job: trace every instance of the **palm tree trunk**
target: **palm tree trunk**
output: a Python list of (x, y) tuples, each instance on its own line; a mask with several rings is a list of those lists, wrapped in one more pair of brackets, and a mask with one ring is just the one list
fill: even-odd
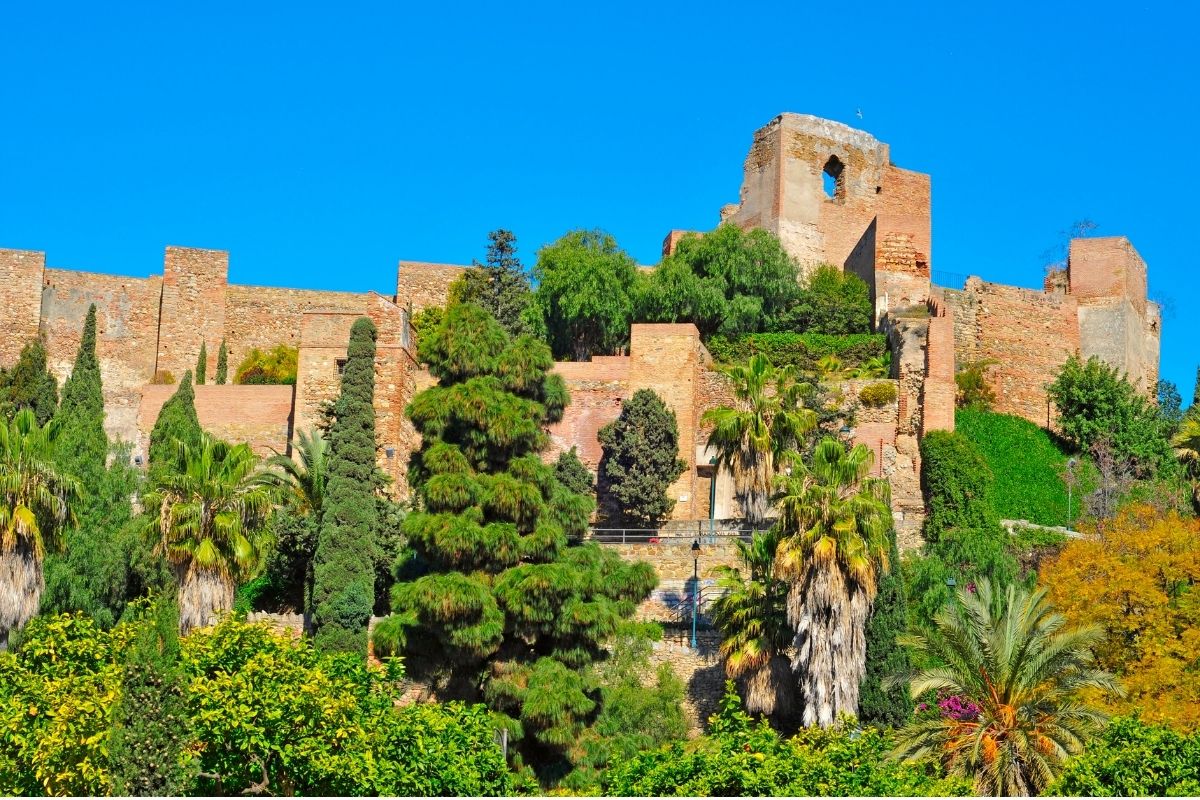
[(0, 551), (0, 636), (6, 641), (10, 632), (21, 628), (38, 612), (42, 593), (45, 587), (42, 564), (26, 541), (20, 539), (15, 546)]
[(794, 680), (788, 658), (783, 655), (775, 655), (764, 665), (750, 672), (746, 678), (745, 685), (746, 710), (752, 714), (758, 714), (778, 720), (790, 718), (795, 712), (795, 693)]
[(200, 568), (190, 564), (180, 578), (178, 597), (180, 612), (180, 632), (185, 635), (193, 629), (214, 624), (221, 613), (228, 612), (233, 606), (234, 587), (230, 579), (215, 570)]
[(812, 564), (805, 571), (801, 581), (793, 585), (788, 597), (789, 621), (795, 629), (793, 668), (797, 677), (803, 724), (809, 726), (831, 727), (841, 713), (857, 716), (860, 684), (865, 672), (866, 650), (865, 632), (871, 604), (867, 591), (854, 581), (848, 581), (837, 566)]

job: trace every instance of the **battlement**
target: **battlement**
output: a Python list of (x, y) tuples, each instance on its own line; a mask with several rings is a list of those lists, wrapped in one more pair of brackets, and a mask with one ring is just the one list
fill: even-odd
[(1123, 298), (1142, 311), (1147, 301), (1147, 265), (1126, 236), (1073, 238), (1070, 243), (1067, 273), (1070, 292), (1083, 304)]

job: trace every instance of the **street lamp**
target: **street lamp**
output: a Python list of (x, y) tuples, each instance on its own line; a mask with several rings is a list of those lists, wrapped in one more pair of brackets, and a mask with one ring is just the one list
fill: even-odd
[(692, 543), (691, 548), (694, 558), (694, 569), (692, 591), (693, 604), (691, 642), (692, 649), (696, 650), (698, 646), (697, 641), (697, 622), (699, 607), (698, 557), (701, 549), (698, 537)]
[(1070, 458), (1067, 463), (1067, 480), (1066, 480), (1068, 491), (1068, 523), (1067, 528), (1070, 529), (1072, 520), (1072, 499), (1074, 479), (1074, 470), (1078, 462), (1075, 458)]

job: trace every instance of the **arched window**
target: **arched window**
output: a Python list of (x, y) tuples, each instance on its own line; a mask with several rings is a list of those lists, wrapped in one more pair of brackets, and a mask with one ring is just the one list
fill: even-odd
[(827, 197), (838, 202), (844, 201), (845, 195), (844, 165), (836, 155), (831, 155), (824, 166), (822, 178), (824, 191)]

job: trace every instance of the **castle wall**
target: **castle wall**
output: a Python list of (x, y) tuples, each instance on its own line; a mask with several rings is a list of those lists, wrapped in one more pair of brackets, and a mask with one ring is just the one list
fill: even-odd
[[(293, 386), (226, 385), (195, 386), (195, 407), (201, 427), (209, 433), (231, 443), (247, 442), (261, 458), (287, 452), (291, 434), (291, 419), (293, 404)], [(145, 461), (148, 450), (150, 434), (163, 405), (179, 388), (173, 385), (147, 385), (141, 388), (141, 401), (137, 416), (138, 435), (134, 453)]]
[(44, 252), (0, 249), (0, 284), (4, 293), (3, 300), (0, 304), (0, 365), (9, 366), (16, 362), (24, 345), (38, 334), (45, 256)]
[(206, 343), (210, 370), (215, 370), (215, 358), (226, 329), (228, 252), (193, 248), (168, 247), (165, 254), (156, 370), (160, 373), (170, 373), (177, 379), (181, 379), (184, 373), (195, 368), (202, 343)]
[(41, 334), (46, 344), (49, 368), (62, 384), (70, 375), (82, 336), (82, 331), (90, 305), (94, 303), (97, 309), (97, 348), (105, 405), (105, 429), (110, 438), (132, 443), (138, 440), (138, 415), (142, 387), (153, 379), (157, 355), (159, 309), (162, 281), (158, 276), (144, 279), (47, 268), (41, 295)]
[(441, 306), (445, 305), (450, 285), (461, 276), (469, 267), (458, 265), (408, 261), (400, 261), (397, 273), (396, 302), (400, 307), (409, 309), (414, 313), (430, 306)]

